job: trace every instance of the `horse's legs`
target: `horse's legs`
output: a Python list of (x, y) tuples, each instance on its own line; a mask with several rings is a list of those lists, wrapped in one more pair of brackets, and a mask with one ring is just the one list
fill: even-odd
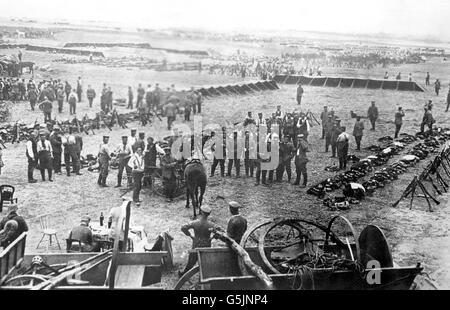
[(186, 206), (184, 207), (189, 208), (189, 200), (190, 194), (189, 189), (190, 188), (186, 187)]
[(206, 186), (202, 185), (204, 186), (201, 186), (200, 191), (199, 206), (200, 207), (201, 207), (203, 199), (204, 194), (205, 192)]

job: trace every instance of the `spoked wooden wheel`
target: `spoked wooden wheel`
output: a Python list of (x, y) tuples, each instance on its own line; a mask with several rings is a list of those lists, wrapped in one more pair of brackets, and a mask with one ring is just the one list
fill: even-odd
[(25, 288), (28, 287), (30, 288), (34, 285), (41, 284), (39, 283), (46, 282), (50, 283), (49, 280), (45, 277), (41, 275), (20, 275), (15, 277), (14, 277), (5, 281), (4, 286), (20, 286)]
[(199, 267), (198, 265), (191, 269), (182, 276), (177, 283), (174, 288), (174, 290), (199, 290), (201, 289)]
[[(308, 255), (317, 252), (318, 246), (311, 242), (312, 237), (310, 232), (295, 219), (282, 219), (267, 226), (265, 232), (260, 235), (258, 245), (259, 253), (265, 265), (275, 274), (288, 273), (289, 271), (289, 263), (298, 261), (302, 262), (303, 258), (308, 258)], [(264, 248), (274, 248), (274, 250), (268, 256)]]

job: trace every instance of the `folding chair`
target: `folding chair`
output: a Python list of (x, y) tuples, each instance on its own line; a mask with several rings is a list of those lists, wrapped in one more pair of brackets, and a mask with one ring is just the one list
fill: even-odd
[(54, 236), (56, 240), (58, 246), (61, 251), (61, 247), (60, 245), (57, 237), (57, 233), (56, 229), (51, 228), (50, 225), (50, 219), (49, 214), (47, 214), (39, 217), (40, 227), (41, 227), (42, 237), (37, 246), (36, 249), (38, 249), (45, 236), (49, 236), (49, 244), (47, 244), (47, 251), (48, 249), (48, 245), (52, 246), (52, 237)]
[(14, 198), (15, 189), (13, 186), (9, 185), (1, 185), (0, 188), (0, 212), (2, 212), (4, 202), (12, 202)]

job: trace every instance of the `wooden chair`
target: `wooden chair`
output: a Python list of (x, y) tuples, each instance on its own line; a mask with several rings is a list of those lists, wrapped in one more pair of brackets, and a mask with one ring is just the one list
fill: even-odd
[[(67, 245), (66, 249), (67, 253), (82, 252), (82, 245), (80, 240), (72, 239), (66, 239), (66, 245)], [(74, 243), (78, 245), (78, 250), (72, 250), (72, 244)]]
[(9, 201), (7, 202), (12, 202), (14, 198), (15, 189), (13, 186), (9, 185), (1, 185), (0, 188), (0, 212), (2, 212), (4, 202)]
[[(58, 246), (61, 251), (61, 247), (60, 245), (57, 237), (57, 233), (56, 229), (51, 228), (50, 225), (50, 216), (51, 215), (47, 214), (39, 217), (40, 227), (41, 227), (42, 237), (37, 246), (36, 249), (38, 249), (45, 236), (49, 236), (49, 244), (51, 247), (52, 243), (52, 237), (54, 236), (56, 240)], [(47, 245), (47, 251), (48, 249), (48, 243)]]

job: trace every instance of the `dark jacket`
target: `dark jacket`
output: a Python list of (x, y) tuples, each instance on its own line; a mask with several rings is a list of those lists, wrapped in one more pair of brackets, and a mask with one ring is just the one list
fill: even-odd
[(374, 120), (378, 119), (379, 114), (378, 112), (378, 108), (375, 106), (371, 106), (368, 110), (368, 114), (367, 114), (369, 119), (376, 119)]
[(0, 230), (2, 230), (7, 222), (11, 220), (13, 220), (17, 222), (18, 224), (18, 230), (17, 228), (15, 239), (20, 236), (23, 232), (27, 232), (28, 231), (28, 227), (26, 221), (14, 211), (12, 212), (11, 212), (5, 217), (1, 220), (0, 225)]
[(243, 235), (247, 229), (247, 221), (243, 216), (239, 215), (234, 215), (229, 219), (227, 227), (227, 235), (238, 243), (240, 243)]
[(166, 155), (161, 158), (160, 163), (162, 171), (162, 177), (166, 179), (171, 179), (176, 177), (175, 171), (177, 162), (177, 160), (171, 156)]
[(309, 161), (307, 157), (307, 152), (309, 152), (309, 146), (307, 142), (303, 140), (300, 140), (298, 144), (298, 147), (297, 152), (295, 158), (295, 164), (296, 166), (301, 164), (306, 163)]

